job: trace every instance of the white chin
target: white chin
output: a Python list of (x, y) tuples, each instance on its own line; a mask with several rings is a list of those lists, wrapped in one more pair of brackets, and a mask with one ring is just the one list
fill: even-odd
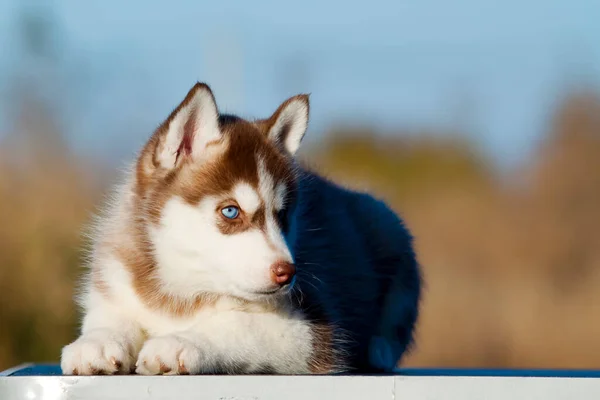
[(241, 297), (251, 301), (273, 301), (283, 297), (289, 292), (288, 287), (283, 288), (275, 288), (255, 290), (250, 290), (246, 289), (241, 291)]

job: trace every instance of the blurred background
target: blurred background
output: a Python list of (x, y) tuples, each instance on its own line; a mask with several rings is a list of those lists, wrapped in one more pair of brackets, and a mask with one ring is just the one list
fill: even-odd
[(0, 370), (25, 361), (58, 361), (61, 347), (76, 338), (78, 315), (72, 300), (74, 284), (81, 272), (82, 231), (120, 171), (197, 79), (211, 84), (222, 110), (254, 117), (268, 116), (285, 98), (300, 92), (311, 92), (311, 122), (302, 156), (322, 173), (355, 188), (369, 190), (386, 200), (401, 214), (412, 231), (427, 283), (415, 351), (405, 361), (409, 366), (600, 368), (600, 23), (600, 3), (595, 0), (466, 0), (453, 2), (425, 0), (320, 1), (176, 2), (44, 0), (0, 0)]

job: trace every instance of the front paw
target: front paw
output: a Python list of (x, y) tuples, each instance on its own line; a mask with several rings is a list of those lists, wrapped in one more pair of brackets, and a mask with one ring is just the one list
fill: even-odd
[(144, 375), (161, 375), (196, 374), (200, 372), (200, 366), (202, 358), (202, 352), (200, 348), (190, 341), (179, 336), (172, 335), (149, 339), (144, 345), (139, 355), (136, 365), (136, 373)]
[(133, 365), (134, 357), (132, 354), (132, 346), (125, 340), (112, 332), (108, 331), (99, 331), (83, 335), (74, 342), (64, 347), (61, 356), (61, 368), (64, 375), (100, 375), (123, 374), (130, 373)]

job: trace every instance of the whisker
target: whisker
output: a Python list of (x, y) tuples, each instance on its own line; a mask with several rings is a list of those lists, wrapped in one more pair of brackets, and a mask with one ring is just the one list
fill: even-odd
[(302, 304), (304, 300), (304, 294), (300, 286), (295, 286), (292, 292), (296, 297), (296, 301), (297, 300), (299, 304)]
[(305, 276), (309, 277), (315, 280), (321, 284), (323, 284), (323, 281), (315, 275), (314, 274), (307, 271), (302, 271), (306, 274)]
[(315, 284), (308, 280), (304, 281), (304, 282), (312, 287), (316, 290), (320, 290), (319, 289)]

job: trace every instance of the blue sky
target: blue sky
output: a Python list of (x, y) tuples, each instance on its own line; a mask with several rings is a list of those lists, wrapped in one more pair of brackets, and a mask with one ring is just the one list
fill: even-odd
[[(326, 1), (181, 1), (177, 2), (46, 0), (53, 8), (62, 42), (60, 79), (50, 96), (62, 93), (55, 100), (67, 102), (65, 126), (75, 146), (109, 154), (133, 151), (197, 80), (207, 81), (213, 88), (221, 108), (251, 116), (265, 116), (287, 97), (298, 92), (311, 92), (312, 118), (310, 136), (315, 141), (328, 126), (339, 121), (372, 123), (391, 133), (394, 127), (453, 130), (464, 128), (498, 163), (511, 165), (524, 157), (542, 133), (559, 95), (573, 81), (584, 77), (586, 83), (600, 84), (600, 0), (555, 0), (505, 1), (473, 0), (453, 1), (412, 0)], [(14, 34), (14, 9), (26, 0), (0, 0), (0, 90), (5, 87), (19, 59)], [(11, 116), (0, 114), (0, 122)]]

